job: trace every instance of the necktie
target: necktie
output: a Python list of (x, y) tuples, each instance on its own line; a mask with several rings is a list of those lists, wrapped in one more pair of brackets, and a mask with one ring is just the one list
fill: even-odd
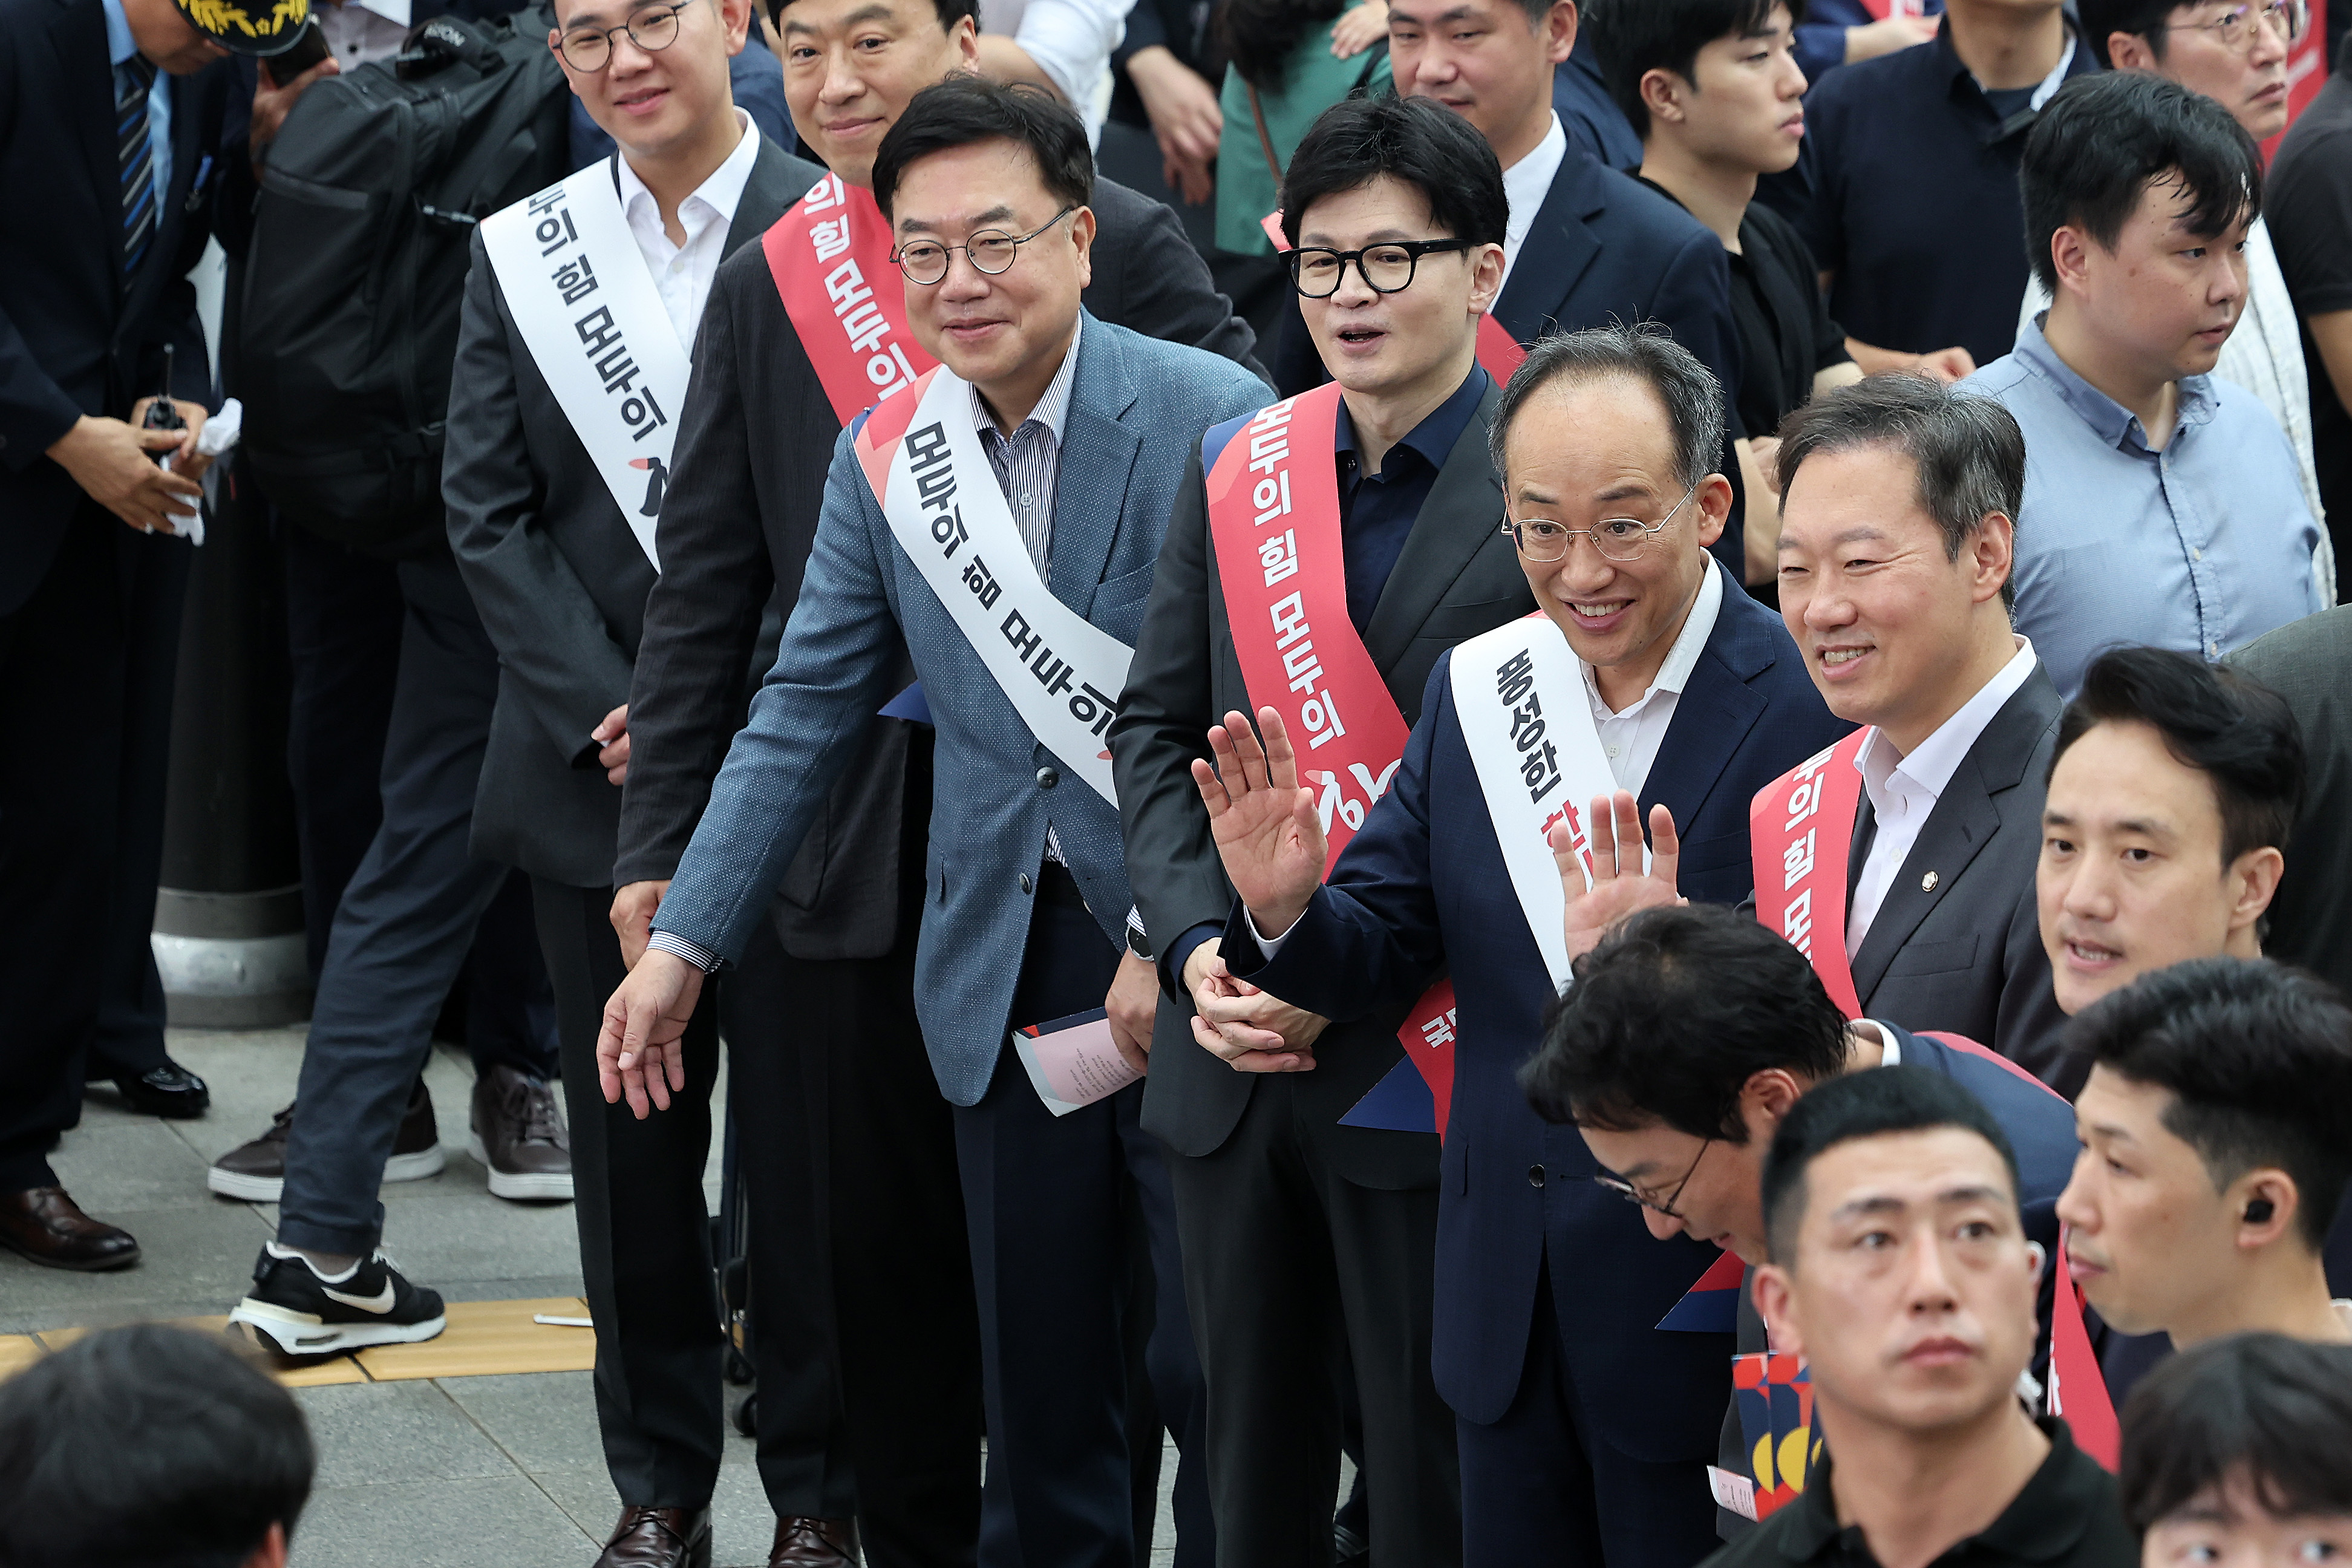
[(155, 232), (157, 205), (152, 179), (153, 152), (150, 134), (149, 97), (157, 67), (136, 53), (117, 69), (118, 94), (116, 110), (126, 289), (135, 278)]

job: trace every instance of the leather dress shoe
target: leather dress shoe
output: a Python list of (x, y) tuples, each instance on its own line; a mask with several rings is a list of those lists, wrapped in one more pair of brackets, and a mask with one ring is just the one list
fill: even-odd
[(709, 1568), (713, 1548), (709, 1508), (696, 1510), (625, 1507), (613, 1533), (593, 1568)]
[(0, 1244), (39, 1265), (78, 1271), (103, 1271), (136, 1264), (141, 1251), (133, 1237), (121, 1229), (94, 1219), (81, 1211), (61, 1186), (50, 1185), (0, 1194)]
[(770, 1568), (855, 1568), (858, 1558), (855, 1521), (795, 1516), (780, 1518), (768, 1563)]
[(112, 1081), (131, 1109), (140, 1113), (169, 1119), (195, 1119), (203, 1116), (209, 1108), (209, 1090), (204, 1079), (168, 1058), (163, 1064), (137, 1076), (118, 1076)]

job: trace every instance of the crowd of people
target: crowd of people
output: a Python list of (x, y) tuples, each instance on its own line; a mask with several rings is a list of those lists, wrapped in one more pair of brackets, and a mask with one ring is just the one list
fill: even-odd
[[(470, 1145), (500, 1197), (572, 1200), (596, 1347), (595, 1412), (621, 1513), (598, 1565), (709, 1564), (730, 1352), (755, 1366), (758, 1461), (784, 1568), (1122, 1568), (1150, 1561), (1167, 1439), (1179, 1567), (2321, 1563), (2352, 1546), (2352, 980), (2350, 609), (2329, 520), (2352, 518), (2352, 51), (2284, 134), (2305, 0), (1950, 0), (1928, 10), (1783, 0), (1247, 0), (1129, 24), (1080, 1), (550, 0), (505, 19), (390, 0), (0, 0), (0, 178), (16, 213), (0, 231), (0, 672), (40, 753), (0, 778), (9, 1027), (0, 1034), (0, 1245), (63, 1269), (135, 1265), (136, 1238), (76, 1205), (47, 1161), (93, 1078), (161, 1115), (201, 1113), (205, 1086), (163, 1053), (152, 909), (176, 630), (192, 544), (232, 483), (283, 554), (295, 794), (317, 994), (295, 1101), (208, 1180), (278, 1210), (232, 1324), (297, 1359), (441, 1334), (443, 1300), (383, 1253), (380, 1184), (442, 1168), (422, 1067), (454, 987), (476, 1063)], [(0, 1387), (0, 1562), (279, 1563), (309, 1485), (299, 1415), (233, 1357), (152, 1329), (94, 1337)], [(747, 1213), (745, 1340), (721, 1308), (702, 1173), (724, 1113)], [(215, 377), (184, 274), (209, 237), (229, 253), (231, 306)], [(1124, 110), (1148, 124), (1174, 206), (1099, 174)], [(163, 1365), (184, 1394), (152, 1408), (118, 1392)], [(1276, 277), (1253, 321), (1219, 285)]]

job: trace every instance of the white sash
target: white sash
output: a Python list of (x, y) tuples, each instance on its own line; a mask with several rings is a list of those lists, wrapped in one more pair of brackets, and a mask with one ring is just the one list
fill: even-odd
[[(1123, 691), (1132, 650), (1073, 611), (1052, 594), (1029, 555), (977, 436), (969, 384), (940, 366), (919, 381), (903, 437), (878, 448), (860, 441), (870, 483), (876, 481), (882, 509), (895, 537), (1036, 739), (1115, 807), (1117, 801), (1105, 733)], [(876, 433), (876, 421), (897, 411), (886, 404), (861, 431), (861, 437)]]
[(658, 572), (655, 525), (667, 480), (675, 428), (670, 423), (686, 393), (691, 364), (626, 221), (608, 161), (574, 174), (579, 191), (561, 183), (481, 221), (484, 247), (514, 321), (549, 387), (603, 479), (642, 550)]
[(1570, 978), (1564, 930), (1565, 898), (1560, 874), (1549, 845), (1549, 829), (1565, 816), (1589, 879), (1591, 857), (1585, 819), (1591, 799), (1619, 788), (1596, 731), (1580, 666), (1562, 632), (1538, 612), (1459, 644), (1452, 652), (1451, 688), (1465, 742), (1515, 892), (1557, 989)]

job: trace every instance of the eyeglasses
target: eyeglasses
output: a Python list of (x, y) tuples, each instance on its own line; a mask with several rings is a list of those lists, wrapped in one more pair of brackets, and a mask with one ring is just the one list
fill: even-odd
[(1386, 243), (1344, 252), (1318, 247), (1295, 249), (1285, 254), (1296, 290), (1303, 299), (1328, 299), (1340, 288), (1348, 266), (1354, 263), (1367, 286), (1379, 294), (1397, 293), (1412, 286), (1420, 258), (1425, 255), (1470, 249), (1475, 242), (1456, 238)]
[(889, 257), (911, 283), (926, 286), (940, 284), (948, 273), (951, 253), (961, 249), (976, 270), (992, 277), (1005, 272), (1016, 260), (1020, 247), (1033, 241), (1077, 209), (1076, 204), (1066, 205), (1052, 218), (1026, 235), (1015, 236), (994, 230), (984, 230), (971, 235), (963, 246), (943, 246), (932, 241), (918, 241), (898, 247)]
[(574, 69), (589, 75), (603, 71), (612, 60), (612, 35), (625, 32), (638, 50), (655, 54), (673, 45), (678, 35), (682, 4), (641, 10), (622, 26), (603, 29), (583, 29), (563, 35), (557, 48), (561, 58)]
[(1627, 1200), (1673, 1219), (1687, 1220), (1674, 1207), (1715, 1139), (1711, 1136), (1705, 1141), (1673, 1193), (1662, 1201), (1654, 1199), (1622, 1179), (1612, 1175), (1600, 1174), (1593, 1178), (1596, 1184)]
[(2265, 24), (2286, 42), (2292, 43), (2300, 38), (2309, 21), (2305, 0), (2273, 0), (2269, 5), (2240, 5), (2213, 21), (2193, 24), (2167, 25), (2165, 31), (2198, 30), (2210, 32), (2225, 47), (2242, 53), (2250, 51), (2255, 40), (2258, 23)]
[(1612, 561), (1628, 562), (1640, 558), (1648, 542), (1666, 526), (1696, 490), (1694, 484), (1657, 523), (1646, 523), (1633, 518), (1603, 519), (1589, 529), (1571, 528), (1547, 519), (1505, 520), (1500, 531), (1512, 538), (1519, 552), (1530, 562), (1549, 563), (1564, 559), (1577, 536), (1587, 537), (1601, 555)]

